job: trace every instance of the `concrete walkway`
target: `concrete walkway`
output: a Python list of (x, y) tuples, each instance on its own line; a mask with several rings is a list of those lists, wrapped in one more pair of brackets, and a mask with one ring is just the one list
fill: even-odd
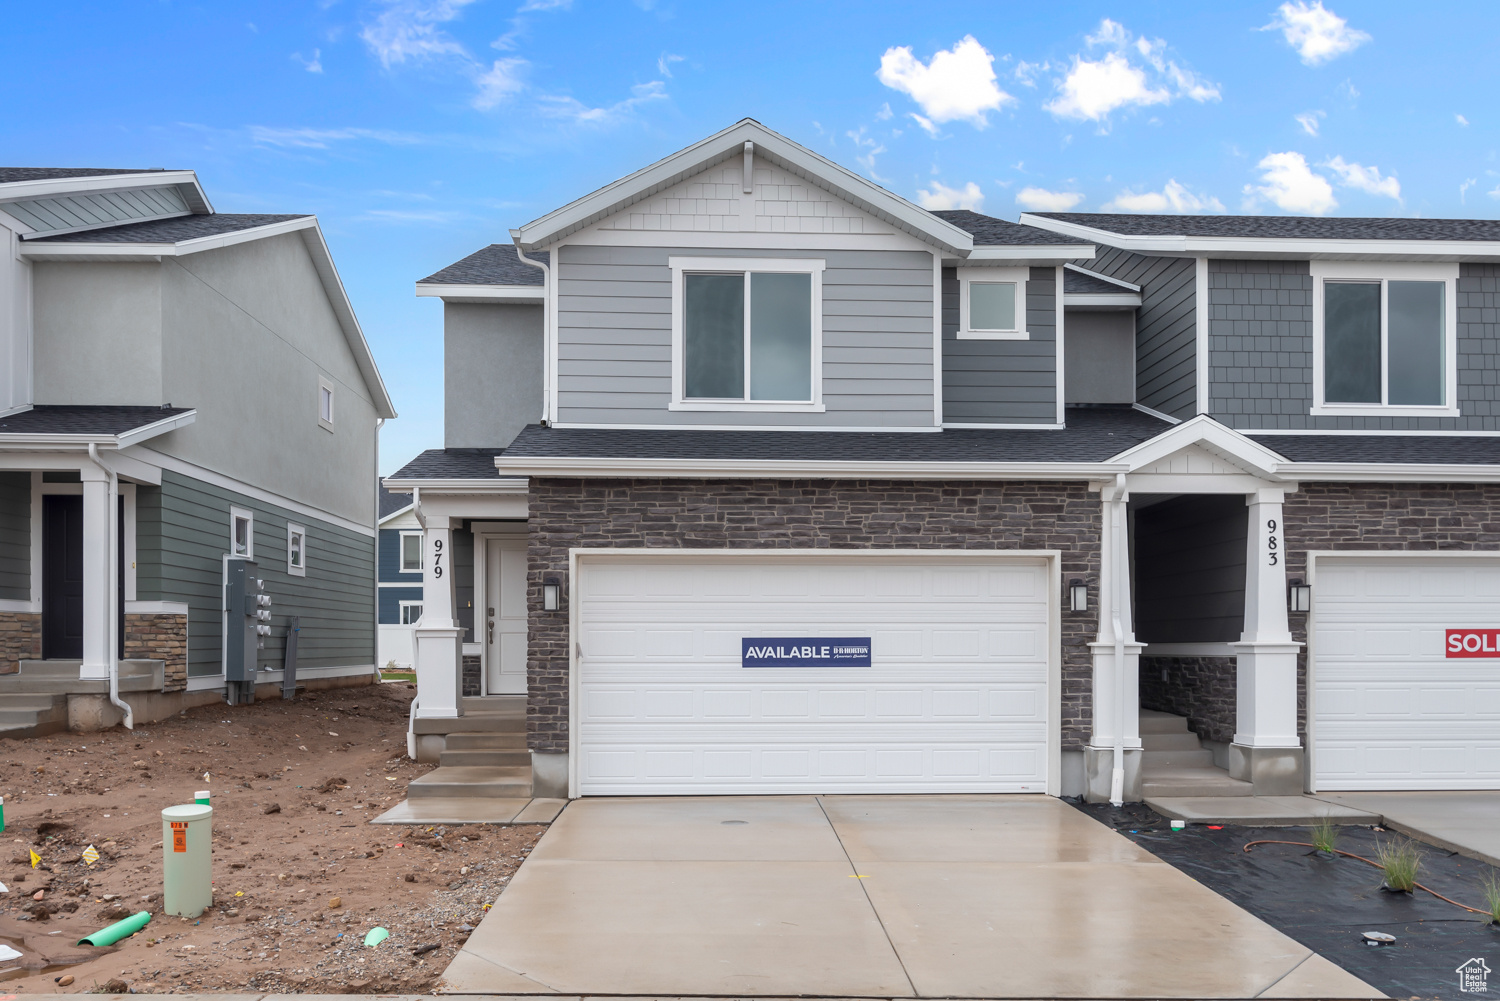
[(444, 991), (457, 994), (551, 993), (577, 995), (1042, 998), (1050, 997), (1379, 998), (1380, 993), (1080, 812), (1054, 799), (1038, 796), (782, 797), (581, 799), (564, 810), (444, 975)]
[(1382, 815), (1387, 826), (1425, 842), (1487, 862), (1500, 867), (1500, 791), (1486, 791), (1341, 792), (1316, 794), (1321, 800)]

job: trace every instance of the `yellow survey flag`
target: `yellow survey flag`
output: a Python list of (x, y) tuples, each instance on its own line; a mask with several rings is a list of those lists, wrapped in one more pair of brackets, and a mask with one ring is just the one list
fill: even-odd
[(32, 868), (34, 869), (41, 863), (42, 859), (34, 850), (30, 850), (30, 863)]

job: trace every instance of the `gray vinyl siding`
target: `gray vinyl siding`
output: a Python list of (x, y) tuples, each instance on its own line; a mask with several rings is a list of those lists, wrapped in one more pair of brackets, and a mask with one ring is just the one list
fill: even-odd
[(400, 624), (400, 603), (404, 601), (421, 602), (423, 598), (423, 589), (419, 586), (410, 588), (406, 587), (383, 587), (379, 589), (379, 623), (384, 624)]
[(0, 472), (0, 599), (30, 600), (31, 476), (29, 472)]
[(1136, 339), (1137, 403), (1185, 420), (1198, 412), (1196, 373), (1196, 263), (1194, 259), (1151, 257), (1100, 246), (1095, 260), (1080, 262), (1081, 267), (1142, 286), (1142, 303), (1137, 312)]
[(1056, 423), (1057, 414), (1056, 268), (1031, 268), (1025, 291), (1026, 328), (1031, 336), (1026, 340), (959, 339), (959, 284), (955, 268), (943, 270), (943, 418), (945, 423)]
[(420, 586), (424, 577), (420, 571), (402, 572), (400, 568), (400, 543), (401, 530), (393, 529), (380, 529), (379, 534), (379, 582), (408, 582)]
[(1244, 620), (1248, 517), (1243, 496), (1197, 496), (1176, 498), (1134, 512), (1133, 553), (1136, 637), (1145, 643), (1221, 642), (1238, 640), (1243, 632)]
[[(230, 505), (254, 512), (254, 561), (272, 599), (272, 630), (259, 659), (266, 668), (281, 668), (289, 616), (301, 616), (298, 661), (300, 667), (327, 667), (374, 663), (375, 539), (170, 471), (163, 471), (161, 487), (139, 489), (137, 511), (137, 599), (185, 602), (189, 605), (189, 676), (216, 675), (221, 669), (222, 560), (228, 546)], [(306, 577), (286, 574), (286, 526), (289, 521), (306, 529)]]
[[(563, 423), (692, 425), (715, 424), (930, 427), (933, 423), (933, 255), (922, 251), (780, 250), (723, 250), (605, 247), (563, 247), (558, 253), (558, 420)], [(667, 260), (673, 256), (714, 256), (824, 259), (823, 275), (823, 413), (670, 412), (671, 392), (671, 274)]]
[(1309, 416), (1313, 396), (1313, 280), (1308, 262), (1258, 261), (1210, 261), (1210, 394), (1213, 416), (1238, 429), (1383, 430), (1500, 430), (1500, 265), (1461, 263), (1457, 285), (1457, 320), (1458, 418)]

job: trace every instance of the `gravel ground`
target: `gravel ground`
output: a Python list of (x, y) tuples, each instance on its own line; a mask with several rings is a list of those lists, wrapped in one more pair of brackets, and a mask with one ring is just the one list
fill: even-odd
[[(22, 952), (22, 959), (0, 964), (7, 990), (18, 993), (259, 991), (321, 993), (426, 993), (545, 830), (541, 825), (414, 828), (371, 826), (366, 821), (403, 798), (407, 781), (431, 769), (404, 758), (406, 714), (413, 691), (402, 683), (312, 693), (288, 704), (275, 699), (243, 707), (207, 706), (137, 729), (8, 741), (0, 777), (11, 856), (0, 853), (0, 941)], [(188, 802), (203, 787), (213, 791), (214, 905), (197, 920), (163, 915), (161, 807)], [(73, 946), (80, 937), (141, 909), (154, 915), (145, 930), (111, 949)], [(364, 936), (377, 925), (391, 934), (379, 947), (363, 947)], [(102, 857), (91, 866), (79, 857), (91, 843)], [(29, 866), (30, 849), (44, 860), (35, 870)]]

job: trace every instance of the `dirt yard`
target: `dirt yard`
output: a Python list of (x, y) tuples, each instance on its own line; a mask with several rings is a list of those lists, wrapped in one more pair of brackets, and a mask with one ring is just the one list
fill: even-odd
[[(428, 990), (543, 832), (544, 826), (436, 828), (374, 826), (366, 821), (403, 799), (406, 782), (431, 768), (405, 758), (405, 727), (412, 688), (404, 683), (310, 693), (291, 703), (273, 699), (245, 707), (208, 706), (135, 730), (3, 741), (0, 775), (10, 856), (0, 855), (0, 941), (24, 954), (0, 966), (7, 990), (19, 993), (252, 991), (326, 993), (414, 993)], [(214, 906), (196, 920), (163, 915), (161, 808), (191, 802), (200, 788), (212, 791)], [(142, 909), (154, 914), (146, 929), (112, 948), (75, 947), (81, 937)], [(363, 938), (378, 925), (391, 933), (381, 945), (366, 949)], [(101, 854), (92, 866), (79, 857), (91, 843)], [(31, 869), (28, 848), (43, 858)]]

